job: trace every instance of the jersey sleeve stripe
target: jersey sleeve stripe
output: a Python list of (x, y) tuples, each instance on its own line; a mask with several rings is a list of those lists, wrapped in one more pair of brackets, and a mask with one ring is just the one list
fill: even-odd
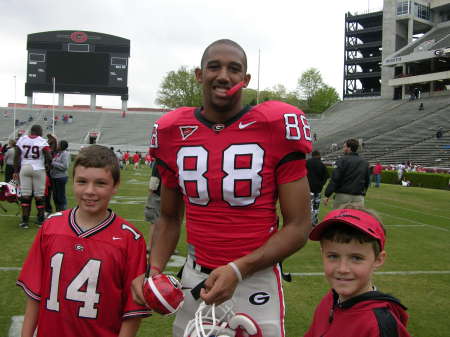
[(28, 296), (37, 301), (40, 301), (41, 299), (41, 297), (30, 290), (22, 281), (18, 280), (16, 281), (16, 285), (20, 286)]
[(122, 318), (126, 318), (143, 317), (147, 317), (151, 316), (151, 311), (149, 310), (136, 310), (138, 311), (133, 311), (127, 312), (122, 315)]
[(305, 160), (306, 158), (305, 154), (300, 152), (292, 152), (288, 154), (283, 158), (281, 159), (277, 165), (277, 168), (282, 165), (288, 162), (296, 160)]

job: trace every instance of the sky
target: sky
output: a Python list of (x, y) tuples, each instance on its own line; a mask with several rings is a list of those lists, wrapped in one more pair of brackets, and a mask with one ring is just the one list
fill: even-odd
[[(288, 91), (296, 90), (298, 80), (302, 73), (313, 66), (319, 70), (325, 83), (333, 87), (342, 95), (343, 76), (345, 12), (360, 13), (382, 9), (383, 0), (278, 0), (274, 1), (258, 0), (102, 0), (0, 0), (0, 107), (13, 102), (26, 103), (24, 89), (26, 78), (27, 54), (26, 45), (27, 35), (39, 32), (65, 30), (98, 32), (122, 37), (131, 41), (128, 77), (129, 96), (128, 107), (158, 107), (155, 101), (160, 84), (167, 73), (182, 66), (195, 67), (199, 65), (202, 53), (208, 44), (222, 38), (232, 39), (243, 47), (248, 57), (248, 71), (252, 76), (249, 88), (258, 88), (258, 53), (260, 58), (259, 88), (263, 90), (282, 83)], [(97, 105), (112, 108), (121, 108), (120, 96), (97, 96)], [(65, 95), (65, 105), (89, 104), (91, 98), (87, 95)], [(57, 104), (58, 100), (52, 94), (34, 93), (34, 104)]]

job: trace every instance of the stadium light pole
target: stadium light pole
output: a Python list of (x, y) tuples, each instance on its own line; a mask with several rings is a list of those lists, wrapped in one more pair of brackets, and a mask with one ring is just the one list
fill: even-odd
[(55, 135), (55, 101), (55, 77), (52, 77), (53, 88), (52, 103), (52, 134)]
[(258, 67), (257, 90), (257, 104), (259, 104), (260, 87), (260, 48), (258, 51)]
[(14, 97), (13, 114), (13, 137), (15, 140), (16, 134), (16, 75), (14, 75)]

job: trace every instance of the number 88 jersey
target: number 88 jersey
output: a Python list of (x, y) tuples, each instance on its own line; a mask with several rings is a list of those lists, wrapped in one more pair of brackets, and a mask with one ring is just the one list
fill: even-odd
[(311, 151), (311, 138), (309, 125), (302, 111), (290, 105), (275, 101), (268, 101), (252, 108), (248, 107), (223, 124), (214, 124), (205, 119), (200, 109), (190, 108), (181, 108), (168, 113), (157, 121), (154, 127), (151, 140), (151, 154), (157, 158), (163, 183), (170, 188), (179, 188), (183, 193), (186, 209), (187, 240), (193, 249), (196, 262), (207, 267), (214, 268), (247, 254), (264, 244), (277, 229), (276, 203), (277, 199), (277, 186), (303, 178), (306, 174), (305, 155)]

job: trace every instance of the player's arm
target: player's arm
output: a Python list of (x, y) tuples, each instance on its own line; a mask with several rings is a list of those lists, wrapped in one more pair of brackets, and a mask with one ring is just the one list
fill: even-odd
[(13, 166), (15, 178), (16, 180), (18, 177), (18, 175), (20, 171), (21, 163), (21, 149), (17, 146), (16, 145), (15, 150)]
[(39, 312), (39, 302), (33, 299), (28, 297), (27, 300), (24, 318), (21, 335), (21, 337), (33, 337), (37, 324)]
[(327, 186), (324, 194), (326, 198), (325, 198), (324, 203), (325, 207), (328, 203), (328, 201), (331, 196), (335, 191), (340, 184), (343, 175), (343, 171), (342, 164), (340, 160), (339, 159), (336, 163), (336, 167), (334, 167), (330, 180)]
[(50, 147), (44, 147), (42, 151), (42, 152), (44, 156), (44, 164), (47, 171), (49, 171), (51, 167), (52, 159), (51, 150), (50, 152)]
[[(264, 245), (247, 255), (234, 261), (243, 278), (247, 277), (258, 271), (271, 266), (283, 260), (303, 247), (307, 241), (309, 233), (311, 229), (310, 214), (310, 203), (309, 186), (306, 176), (295, 181), (279, 185), (278, 189), (279, 195), (280, 207), (283, 218), (283, 227), (268, 240)], [(232, 297), (238, 282), (237, 274), (229, 264), (215, 269), (205, 283), (206, 289), (202, 289), (201, 295), (205, 302), (218, 304), (223, 302)]]
[(136, 336), (136, 334), (139, 328), (141, 322), (141, 318), (130, 318), (123, 321), (121, 327), (118, 337), (132, 337)]
[[(163, 183), (161, 186), (161, 208), (160, 217), (155, 223), (152, 238), (150, 261), (151, 268), (150, 275), (157, 274), (164, 269), (172, 254), (175, 250), (179, 238), (181, 227), (181, 221), (184, 210), (182, 197), (180, 192), (176, 189), (167, 188)], [(145, 304), (142, 292), (142, 287), (144, 276), (143, 274), (132, 281), (132, 292), (133, 298), (137, 304)]]

